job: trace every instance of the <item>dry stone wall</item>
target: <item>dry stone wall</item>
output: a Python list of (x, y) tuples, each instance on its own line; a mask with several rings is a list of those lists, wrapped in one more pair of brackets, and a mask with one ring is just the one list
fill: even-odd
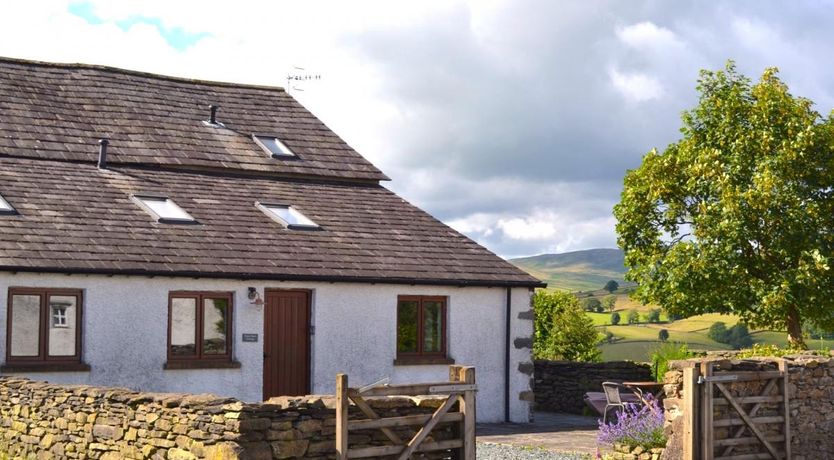
[(620, 382), (625, 381), (643, 381), (652, 380), (651, 369), (648, 364), (625, 361), (595, 363), (537, 360), (534, 364), (535, 388), (535, 410), (582, 414), (586, 406), (583, 400), (584, 394), (588, 392), (602, 392), (602, 383), (608, 381)]
[[(309, 396), (293, 398), (274, 398), (265, 403), (253, 404), (206, 395), (140, 393), (122, 389), (55, 385), (11, 377), (0, 377), (0, 451), (12, 458), (61, 459), (210, 459), (214, 460), (237, 459), (269, 460), (294, 458), (315, 459), (332, 458), (335, 451), (335, 402), (332, 396)], [(432, 413), (442, 401), (436, 398), (392, 398), (369, 398), (368, 402), (382, 417)], [(350, 447), (388, 445), (387, 439), (378, 430), (351, 432)], [(451, 439), (456, 427), (444, 424), (433, 432), (432, 440)], [(451, 452), (441, 452), (430, 458), (451, 458)], [(399, 434), (404, 438), (412, 436), (412, 429), (405, 429)], [(351, 407), (351, 418), (363, 418), (355, 408)]]
[[(791, 450), (793, 460), (834, 460), (834, 372), (834, 358), (810, 354), (787, 356), (788, 387), (791, 433)], [(718, 372), (729, 371), (765, 371), (778, 369), (775, 360), (771, 358), (733, 359), (732, 353), (692, 360), (672, 362), (666, 376), (664, 389), (666, 396), (664, 403), (667, 422), (666, 431), (670, 438), (663, 459), (678, 459), (682, 457), (683, 436), (683, 418), (685, 411), (683, 385), (683, 367), (697, 365), (705, 359), (715, 361), (714, 367)], [(733, 396), (759, 395), (762, 389), (763, 382), (754, 382), (725, 384)], [(763, 405), (756, 415), (761, 417), (781, 414), (777, 408)], [(725, 405), (716, 405), (714, 417), (718, 419), (725, 417), (730, 408)], [(720, 439), (730, 435), (726, 428), (716, 428), (715, 438)], [(733, 455), (745, 454), (745, 447), (737, 447)], [(771, 429), (775, 425), (761, 425), (761, 429)], [(782, 433), (774, 431), (765, 435)]]

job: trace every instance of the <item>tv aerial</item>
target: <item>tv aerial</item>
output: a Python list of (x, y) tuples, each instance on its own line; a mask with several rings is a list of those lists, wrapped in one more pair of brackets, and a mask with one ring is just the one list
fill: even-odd
[(316, 74), (308, 73), (305, 68), (294, 66), (292, 71), (288, 73), (286, 80), (287, 80), (286, 90), (289, 92), (294, 91), (304, 92), (304, 88), (301, 86), (305, 83), (313, 81), (321, 80), (321, 74)]

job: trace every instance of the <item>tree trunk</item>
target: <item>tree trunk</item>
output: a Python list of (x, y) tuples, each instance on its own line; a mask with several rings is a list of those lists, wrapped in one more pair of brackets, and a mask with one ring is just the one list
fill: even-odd
[(789, 307), (787, 313), (787, 319), (788, 341), (791, 348), (806, 350), (807, 346), (802, 335), (801, 320), (799, 313), (795, 307)]

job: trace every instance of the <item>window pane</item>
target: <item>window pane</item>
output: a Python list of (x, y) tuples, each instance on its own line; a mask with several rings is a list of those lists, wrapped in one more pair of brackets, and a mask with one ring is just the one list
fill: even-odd
[(178, 356), (192, 356), (196, 354), (196, 315), (197, 301), (193, 298), (172, 298), (171, 315), (171, 355)]
[(77, 298), (74, 296), (50, 296), (49, 301), (50, 323), (48, 341), (48, 352), (50, 356), (74, 356), (76, 353), (76, 338)]
[(423, 301), (423, 352), (428, 353), (437, 353), (442, 351), (442, 329), (443, 315), (442, 302), (436, 301)]
[(172, 219), (193, 221), (194, 219), (190, 215), (171, 200), (166, 198), (142, 197), (137, 197), (159, 217), (165, 219)]
[(417, 346), (418, 314), (419, 302), (408, 300), (398, 302), (397, 349), (398, 352), (411, 353), (416, 353), (418, 350)]
[(305, 226), (314, 227), (318, 226), (316, 223), (294, 208), (290, 206), (265, 206), (267, 210), (273, 213), (289, 225)]
[(274, 137), (262, 136), (256, 136), (257, 138), (263, 145), (268, 151), (274, 155), (283, 156), (295, 156), (295, 154), (282, 142), (278, 139)]
[(227, 339), (228, 303), (228, 299), (204, 299), (203, 338), (203, 354), (208, 355), (223, 354), (227, 354)]
[(14, 295), (12, 299), (12, 312), (10, 332), (11, 336), (11, 344), (10, 355), (17, 357), (37, 357), (39, 354), (40, 320), (40, 296), (36, 295)]

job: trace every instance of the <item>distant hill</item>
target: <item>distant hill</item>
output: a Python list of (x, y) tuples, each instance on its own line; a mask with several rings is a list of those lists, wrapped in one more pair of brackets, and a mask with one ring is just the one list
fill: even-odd
[(548, 283), (548, 287), (576, 291), (600, 290), (606, 282), (613, 279), (622, 285), (626, 284), (623, 277), (625, 270), (623, 252), (618, 249), (591, 249), (557, 254), (546, 254), (509, 260), (513, 264)]

